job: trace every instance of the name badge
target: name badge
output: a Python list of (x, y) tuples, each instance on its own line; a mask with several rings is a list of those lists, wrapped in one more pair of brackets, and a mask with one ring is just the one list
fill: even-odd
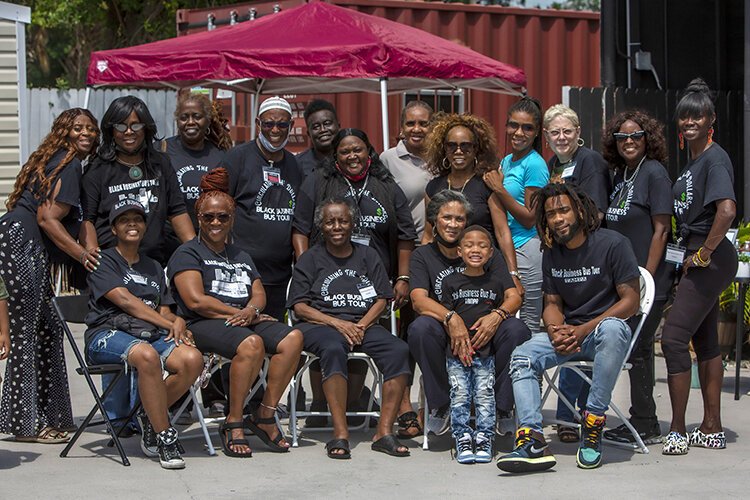
[(672, 244), (667, 244), (665, 255), (665, 262), (673, 264), (680, 265), (684, 262), (686, 250), (686, 248), (678, 245)]
[(279, 167), (267, 166), (263, 166), (263, 173), (264, 181), (269, 183), (276, 184), (281, 183), (281, 173)]
[(361, 283), (356, 285), (358, 289), (362, 298), (366, 300), (376, 297), (377, 293), (374, 288), (373, 284), (367, 284)]
[(576, 163), (574, 163), (564, 169), (561, 175), (562, 178), (565, 179), (572, 176), (576, 167)]
[(361, 233), (353, 233), (351, 237), (351, 241), (365, 246), (369, 246), (371, 237), (369, 235)]

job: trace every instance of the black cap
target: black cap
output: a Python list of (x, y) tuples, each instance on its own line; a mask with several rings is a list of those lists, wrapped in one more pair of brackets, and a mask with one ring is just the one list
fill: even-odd
[(113, 225), (117, 217), (129, 211), (135, 211), (141, 214), (145, 221), (146, 215), (144, 207), (138, 201), (131, 199), (127, 199), (116, 202), (110, 211), (109, 218), (110, 225)]

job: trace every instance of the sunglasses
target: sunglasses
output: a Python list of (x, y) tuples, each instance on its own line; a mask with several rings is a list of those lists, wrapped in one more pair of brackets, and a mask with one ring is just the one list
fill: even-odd
[(520, 124), (517, 122), (512, 121), (508, 121), (506, 124), (507, 129), (513, 132), (517, 131), (520, 127), (523, 133), (528, 134), (535, 133), (536, 129), (534, 125), (528, 123)]
[(225, 213), (202, 213), (197, 216), (206, 224), (209, 224), (216, 220), (223, 224), (227, 223), (231, 218), (231, 214)]
[(645, 136), (646, 132), (642, 130), (630, 133), (626, 133), (616, 132), (612, 134), (615, 140), (619, 142), (623, 142), (629, 139), (636, 141), (641, 140)]
[(113, 125), (113, 129), (121, 133), (125, 133), (129, 128), (133, 132), (138, 132), (145, 128), (146, 124), (142, 123), (133, 123), (129, 125), (124, 123), (118, 123)]
[(271, 130), (276, 127), (280, 129), (288, 129), (292, 122), (290, 121), (279, 121), (265, 120), (260, 122), (262, 128), (267, 130)]
[(476, 144), (469, 142), (463, 142), (459, 143), (453, 142), (446, 142), (444, 146), (447, 153), (451, 154), (455, 153), (459, 149), (465, 153), (473, 153), (476, 147)]

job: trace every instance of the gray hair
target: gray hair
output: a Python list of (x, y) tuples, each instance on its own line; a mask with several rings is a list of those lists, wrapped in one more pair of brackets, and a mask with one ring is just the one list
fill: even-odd
[(473, 208), (468, 200), (462, 193), (448, 189), (444, 189), (432, 197), (426, 209), (426, 219), (434, 228), (438, 214), (441, 208), (448, 203), (455, 202), (462, 204), (466, 212), (467, 220), (471, 218), (473, 214)]
[(320, 232), (322, 232), (323, 218), (323, 212), (326, 207), (333, 205), (344, 205), (348, 208), (350, 217), (355, 226), (359, 217), (359, 212), (358, 208), (354, 203), (352, 199), (347, 197), (333, 197), (325, 200), (315, 208), (313, 223), (315, 228)]

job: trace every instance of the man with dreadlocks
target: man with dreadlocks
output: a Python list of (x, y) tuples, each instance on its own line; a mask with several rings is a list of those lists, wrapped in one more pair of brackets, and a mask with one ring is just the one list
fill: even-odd
[(544, 302), (543, 319), (546, 329), (515, 349), (511, 359), (510, 371), (519, 424), (515, 450), (497, 459), (497, 467), (508, 472), (530, 472), (548, 469), (556, 464), (543, 435), (539, 378), (545, 370), (571, 360), (594, 360), (591, 388), (582, 417), (582, 433), (577, 458), (578, 467), (588, 469), (601, 465), (601, 437), (612, 390), (626, 355), (631, 338), (631, 331), (625, 321), (638, 311), (639, 303), (639, 270), (630, 242), (617, 232), (599, 228), (598, 208), (589, 197), (570, 185), (552, 183), (535, 192), (533, 206), (536, 206), (536, 227), (545, 249), (542, 262)]

